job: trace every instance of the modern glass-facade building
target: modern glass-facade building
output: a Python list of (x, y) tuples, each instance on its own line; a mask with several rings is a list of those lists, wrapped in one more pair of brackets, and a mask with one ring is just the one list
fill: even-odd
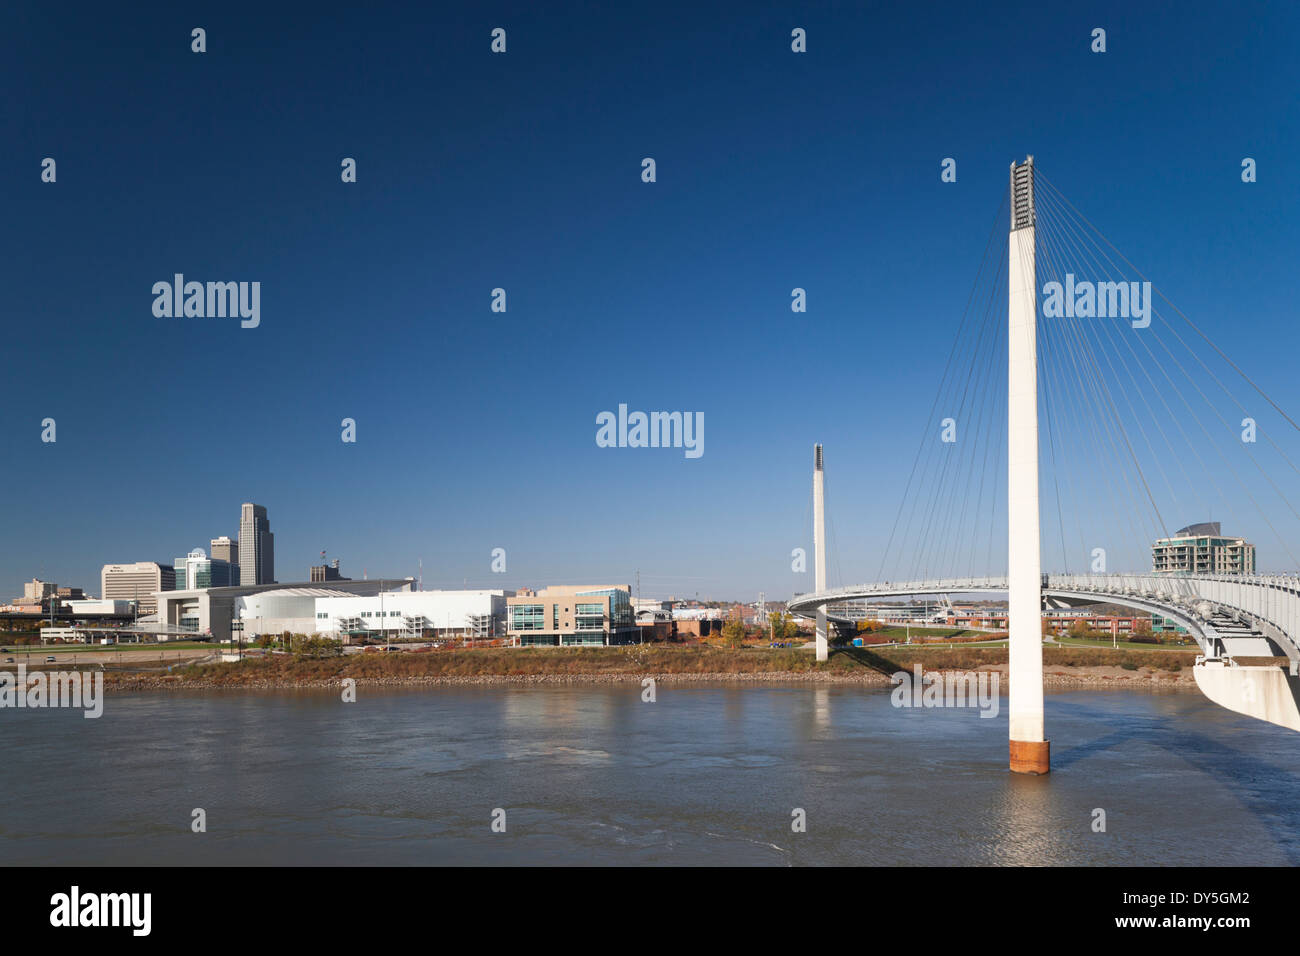
[(186, 557), (176, 559), (174, 563), (175, 590), (188, 590), (234, 586), (238, 584), (235, 574), (235, 568), (227, 561), (208, 557), (202, 548), (192, 550)]
[(602, 646), (637, 642), (639, 633), (634, 618), (629, 585), (614, 586), (551, 586), (538, 591), (525, 589), (507, 600), (507, 633), (520, 646)]

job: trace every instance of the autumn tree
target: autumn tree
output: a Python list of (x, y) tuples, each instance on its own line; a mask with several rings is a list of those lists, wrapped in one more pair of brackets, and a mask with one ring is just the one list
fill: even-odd
[(732, 647), (742, 647), (744, 642), (745, 634), (745, 629), (743, 623), (737, 618), (734, 617), (725, 623), (722, 629), (722, 635), (725, 642)]

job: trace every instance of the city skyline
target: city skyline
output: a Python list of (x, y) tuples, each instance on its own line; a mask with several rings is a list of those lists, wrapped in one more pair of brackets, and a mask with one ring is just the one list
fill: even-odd
[[(1283, 38), (1294, 33), (1295, 11), (1269, 8), (1219, 25), (1103, 5), (1083, 17), (1034, 7), (1015, 54), (1040, 80), (1023, 85), (986, 67), (1013, 54), (1000, 20), (954, 6), (919, 24), (892, 10), (808, 14), (808, 54), (790, 55), (791, 13), (768, 11), (739, 27), (723, 14), (692, 9), (686, 36), (662, 12), (592, 11), (567, 19), (511, 10), (511, 53), (488, 59), (485, 24), (463, 12), (413, 14), (396, 24), (345, 15), (330, 27), (359, 41), (345, 50), (284, 14), (225, 13), (209, 22), (210, 51), (194, 59), (174, 16), (144, 16), (129, 28), (94, 16), (69, 36), (48, 12), (30, 12), (29, 37), (0, 67), (27, 94), (2, 163), (12, 223), (2, 251), (26, 281), (12, 285), (14, 388), (3, 422), (23, 461), (0, 479), (10, 510), (0, 585), (15, 594), (34, 576), (92, 588), (103, 562), (169, 559), (232, 529), (229, 502), (259, 501), (273, 514), (283, 579), (303, 580), (323, 547), (353, 576), (424, 577), (426, 585), (511, 586), (640, 576), (644, 596), (784, 599), (813, 585), (790, 568), (792, 548), (811, 550), (808, 455), (815, 441), (826, 445), (831, 584), (871, 579), (905, 481), (891, 453), (915, 445), (1012, 160), (1033, 152), (1061, 188), (1290, 410), (1300, 399), (1285, 358), (1297, 345), (1289, 292), (1298, 229), (1283, 200), (1298, 133), (1288, 99), (1297, 73)], [(195, 280), (260, 282), (260, 323), (154, 316), (152, 285), (180, 273)], [(619, 407), (701, 413), (708, 424), (706, 453), (599, 445), (598, 415)], [(353, 89), (377, 64), (365, 50), (382, 50), (393, 87), (379, 109)], [(1227, 529), (1258, 543), (1261, 571), (1286, 566), (1262, 523), (1252, 518)], [(266, 107), (267, 90), (314, 94), (290, 116)], [(1089, 52), (1091, 20), (1110, 23), (1108, 52)], [(1146, 554), (1114, 552), (1112, 567), (1143, 567)], [(1227, 517), (1179, 510), (1172, 527)], [(40, 182), (40, 159), (59, 159), (58, 182)], [(339, 161), (354, 155), (358, 181), (340, 183)], [(1242, 156), (1258, 161), (1258, 182), (1240, 181)], [(641, 182), (642, 158), (657, 159), (657, 182)], [(791, 289), (806, 289), (807, 312), (791, 313)], [(157, 116), (200, 117), (165, 133)], [(940, 181), (944, 157), (956, 158), (956, 183)], [(39, 441), (45, 418), (57, 421), (57, 443)], [(339, 440), (345, 418), (355, 421), (356, 443)], [(507, 311), (491, 311), (495, 288), (507, 291)], [(491, 571), (496, 548), (506, 552), (506, 573)], [(160, 142), (184, 162), (158, 162)], [(224, 399), (238, 380), (239, 407)]]
[[(466, 577), (458, 582), (451, 578), (427, 582), (430, 586), (424, 590), (469, 588), (506, 589), (543, 587), (555, 582), (539, 581), (518, 582), (511, 578), (497, 578), (494, 571), (493, 578), (470, 579)], [(768, 603), (781, 603), (789, 596), (759, 591), (755, 595), (743, 594), (690, 593), (652, 594), (643, 590), (640, 596), (650, 599), (664, 599), (671, 597), (684, 601), (695, 600), (752, 603), (757, 594), (763, 594)], [(1209, 534), (1214, 539), (1240, 539), (1241, 536), (1220, 534), (1217, 521), (1204, 525), (1195, 525), (1179, 529), (1172, 538), (1162, 538), (1152, 541), (1152, 549), (1146, 556), (1151, 567), (1123, 569), (1127, 571), (1142, 572), (1155, 569), (1155, 551), (1165, 550), (1166, 542), (1198, 533)], [(34, 582), (61, 587), (70, 586), (86, 590), (85, 585), (63, 580), (56, 575), (52, 578), (37, 574), (24, 579), (13, 593), (24, 593)], [(363, 579), (411, 580), (417, 586), (422, 583), (423, 566), (418, 564), (416, 574), (369, 573), (369, 569), (362, 569)], [(294, 575), (282, 581), (236, 581), (236, 587), (267, 583), (280, 586), (291, 583), (313, 583), (311, 578), (312, 566), (308, 566), (306, 573), (301, 576)], [(136, 562), (155, 563), (165, 570), (173, 567), (173, 561), (161, 559), (137, 558)], [(241, 506), (241, 516), (250, 506), (258, 509), (262, 519), (267, 520), (271, 509), (245, 502)], [(1243, 545), (1250, 550), (1252, 564), (1255, 545), (1247, 540)], [(336, 555), (327, 559), (333, 564), (340, 564), (344, 559)], [(326, 561), (326, 551), (320, 551), (316, 557)], [(182, 561), (186, 555), (178, 555), (175, 560)], [(178, 578), (176, 590), (183, 590)], [(207, 559), (215, 558), (215, 554), (207, 553)], [(213, 538), (212, 543), (216, 545), (218, 538)], [(107, 567), (115, 562), (104, 562)], [(1, 604), (8, 598), (0, 598)]]

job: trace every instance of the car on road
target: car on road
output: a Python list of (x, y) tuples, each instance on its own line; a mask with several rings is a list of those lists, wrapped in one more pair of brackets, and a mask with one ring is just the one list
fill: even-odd
[(15, 662), (15, 658), (13, 657), (6, 657), (5, 660), (6, 663), (11, 663)]
[(46, 663), (56, 663), (57, 661), (56, 657), (51, 655), (46, 657), (45, 660)]

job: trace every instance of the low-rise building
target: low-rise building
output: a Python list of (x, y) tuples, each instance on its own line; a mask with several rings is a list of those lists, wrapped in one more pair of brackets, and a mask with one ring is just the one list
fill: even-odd
[(510, 638), (519, 646), (581, 646), (637, 643), (639, 637), (633, 614), (630, 585), (597, 586), (551, 586), (538, 591), (523, 589), (507, 600), (509, 617), (507, 627)]

